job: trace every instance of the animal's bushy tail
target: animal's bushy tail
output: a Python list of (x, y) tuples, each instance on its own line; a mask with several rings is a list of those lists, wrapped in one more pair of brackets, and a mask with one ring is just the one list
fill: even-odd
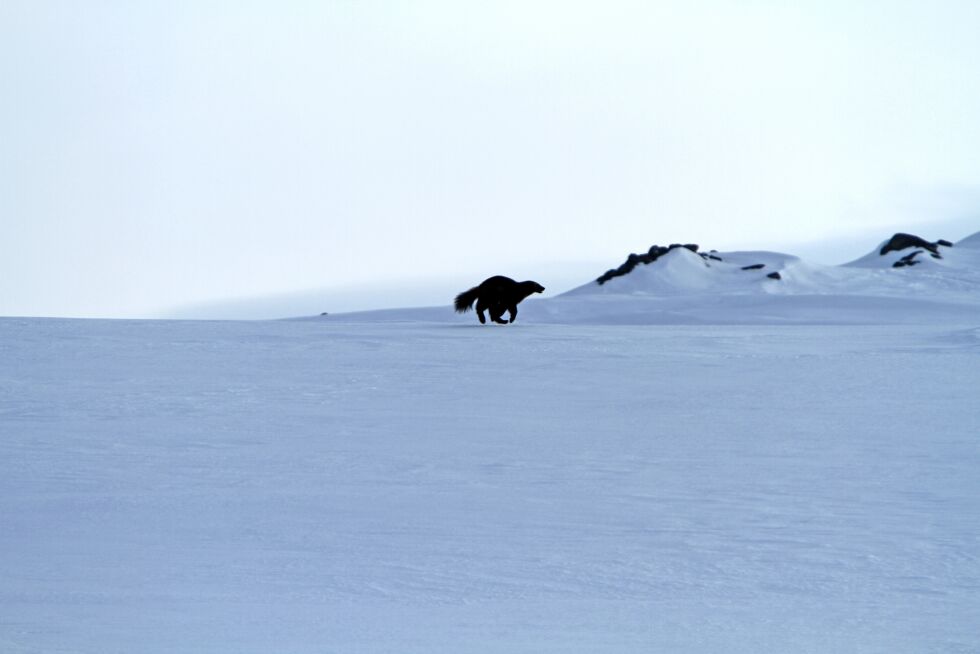
[(456, 296), (454, 304), (456, 312), (462, 313), (467, 311), (472, 308), (473, 303), (478, 299), (479, 293), (479, 287), (475, 287), (463, 292)]

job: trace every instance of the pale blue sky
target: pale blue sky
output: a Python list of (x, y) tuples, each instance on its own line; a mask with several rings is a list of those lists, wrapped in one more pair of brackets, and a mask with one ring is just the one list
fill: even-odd
[(319, 288), (375, 287), (464, 288), (493, 273), (535, 277), (551, 289), (581, 273), (581, 283), (653, 243), (695, 242), (714, 249), (779, 249), (837, 264), (863, 253), (898, 229), (955, 240), (980, 229), (980, 2), (185, 2), (0, 0), (0, 315), (154, 317), (182, 305)]

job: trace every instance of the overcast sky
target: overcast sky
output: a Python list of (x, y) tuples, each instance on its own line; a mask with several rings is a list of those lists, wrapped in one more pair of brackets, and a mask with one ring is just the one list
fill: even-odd
[(712, 249), (779, 249), (836, 264), (864, 253), (898, 229), (956, 240), (980, 229), (980, 2), (649, 2), (463, 2), (189, 2), (0, 0), (0, 315), (155, 317), (176, 307), (217, 300), (326, 288), (342, 291), (351, 287), (466, 288), (495, 273), (532, 277), (556, 291), (557, 269), (588, 271), (581, 283), (654, 243), (693, 242)]

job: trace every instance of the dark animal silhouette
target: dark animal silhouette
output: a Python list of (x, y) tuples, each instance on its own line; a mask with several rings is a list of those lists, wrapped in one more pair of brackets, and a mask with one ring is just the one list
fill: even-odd
[[(517, 315), (517, 304), (533, 293), (541, 293), (546, 289), (535, 281), (518, 282), (505, 276), (495, 276), (487, 279), (479, 285), (457, 295), (454, 302), (455, 310), (460, 313), (468, 311), (476, 301), (476, 311), (480, 322), (486, 324), (485, 311), (489, 311), (491, 321), (501, 324), (513, 323)], [(506, 310), (511, 314), (509, 320), (504, 320), (503, 315)]]

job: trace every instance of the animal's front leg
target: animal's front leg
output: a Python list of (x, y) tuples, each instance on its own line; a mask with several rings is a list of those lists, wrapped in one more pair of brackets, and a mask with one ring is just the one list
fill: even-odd
[(509, 322), (512, 323), (516, 320), (517, 313), (518, 313), (516, 304), (511, 306), (510, 306), (508, 310), (509, 310), (510, 316)]

